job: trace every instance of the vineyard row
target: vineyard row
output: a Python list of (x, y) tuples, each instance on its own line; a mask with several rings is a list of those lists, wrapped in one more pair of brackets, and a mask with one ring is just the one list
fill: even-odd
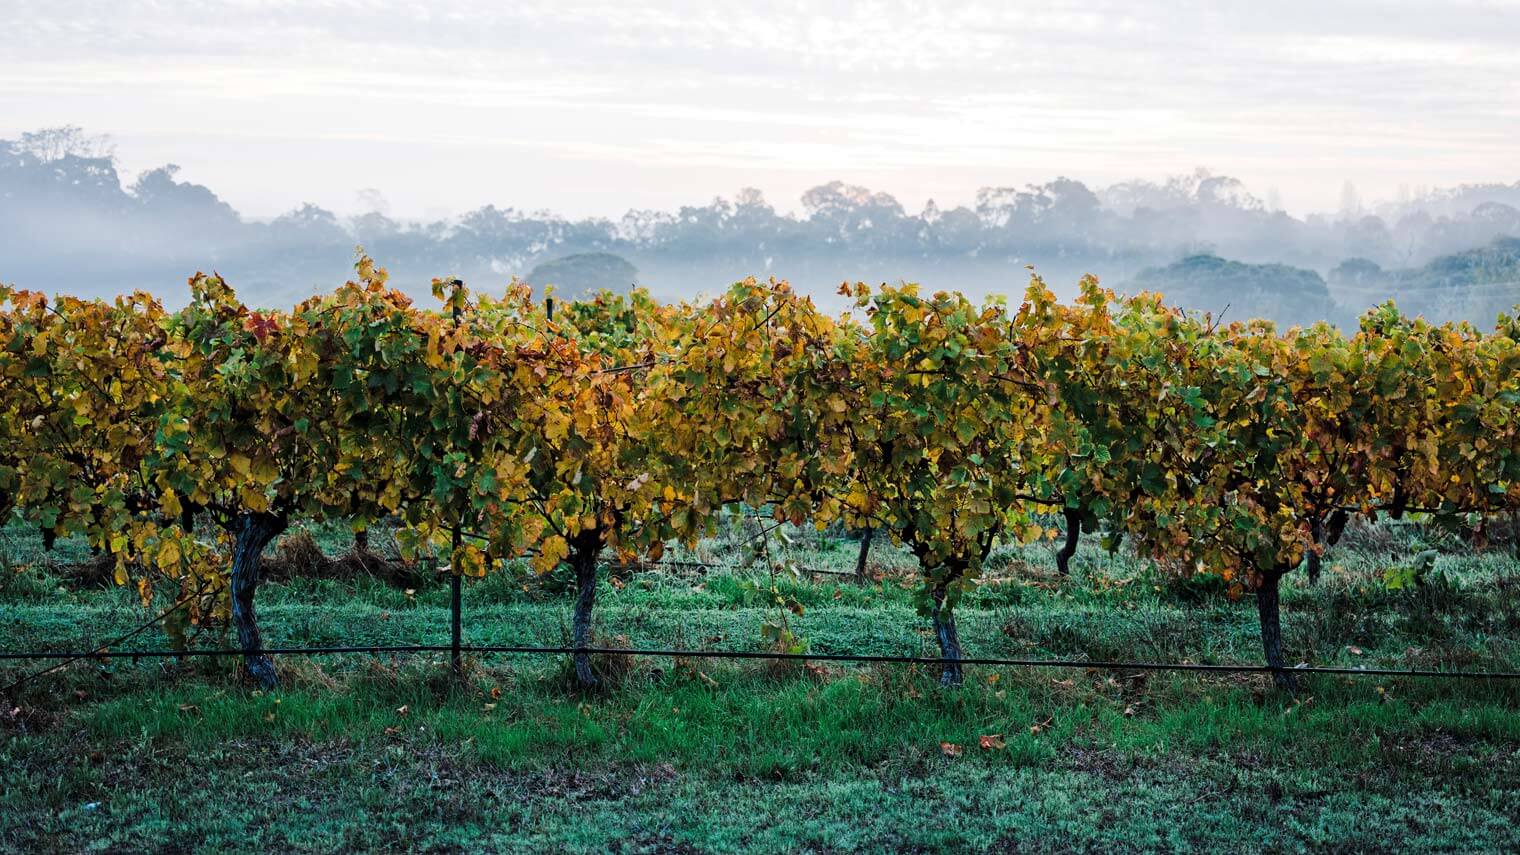
[[(196, 274), (187, 307), (172, 313), (142, 292), (102, 302), (0, 287), (0, 519), (20, 518), (52, 538), (78, 534), (116, 561), (116, 580), (150, 599), (161, 585), (189, 598), (191, 621), (231, 620), (253, 677), (275, 684), (254, 614), (262, 553), (293, 520), (344, 519), (361, 533), (379, 519), (397, 519), (403, 553), (446, 550), (455, 576), (482, 575), (514, 558), (543, 573), (567, 563), (577, 580), (572, 648), (590, 648), (599, 554), (656, 562), (669, 542), (696, 543), (734, 506), (764, 509), (776, 519), (881, 531), (908, 547), (921, 565), (920, 610), (934, 625), (946, 685), (962, 679), (954, 609), (996, 543), (1059, 538), (1063, 573), (1084, 532), (1129, 542), (1168, 572), (1216, 574), (1258, 603), (1265, 659), (1288, 689), (1277, 604), (1278, 580), (1301, 567), (1312, 576), (1351, 518), (1414, 513), (1481, 532), (1484, 519), (1520, 509), (1520, 321), (1501, 315), (1492, 331), (1404, 316), (1391, 303), (1369, 311), (1352, 333), (1324, 325), (1281, 331), (1262, 321), (1218, 322), (1167, 306), (1158, 295), (1116, 296), (1088, 277), (1074, 302), (1063, 303), (1035, 276), (1018, 306), (901, 286), (842, 285), (853, 310), (832, 318), (782, 282), (739, 281), (714, 300), (662, 304), (640, 290), (553, 305), (513, 282), (501, 297), (472, 293), (456, 280), (434, 281), (438, 309), (416, 308), (367, 257), (358, 260), (355, 280), (285, 311), (250, 310), (220, 276)], [(596, 680), (584, 651), (574, 661), (582, 682)]]

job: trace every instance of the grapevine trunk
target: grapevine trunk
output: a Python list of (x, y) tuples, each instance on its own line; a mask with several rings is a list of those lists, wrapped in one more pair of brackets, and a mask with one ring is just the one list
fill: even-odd
[(1264, 651), (1267, 663), (1273, 670), (1274, 680), (1279, 687), (1292, 693), (1297, 691), (1297, 681), (1287, 669), (1282, 646), (1279, 599), (1279, 583), (1283, 572), (1279, 570), (1264, 574), (1262, 581), (1256, 592), (1256, 597)]
[[(600, 529), (589, 529), (578, 534), (572, 544), (572, 564), (576, 575), (577, 592), (572, 625), (572, 647), (585, 648), (591, 646), (592, 615), (595, 602), (597, 582), (596, 564), (602, 538)], [(597, 682), (588, 653), (578, 652), (573, 655), (577, 682), (584, 687), (594, 686)]]
[(874, 533), (874, 527), (867, 527), (862, 534), (855, 572), (858, 581), (865, 581), (868, 557)]
[(232, 602), (232, 618), (249, 673), (264, 689), (274, 689), (278, 683), (272, 661), (263, 652), (262, 638), (257, 623), (254, 601), (259, 582), (262, 553), (271, 541), (286, 529), (287, 521), (276, 514), (244, 512), (235, 517), (232, 527), (234, 538), (231, 572)]
[(1082, 514), (1080, 510), (1068, 507), (1063, 512), (1065, 520), (1065, 542), (1056, 555), (1056, 561), (1059, 572), (1063, 575), (1069, 575), (1069, 561), (1075, 554), (1080, 539)]
[(932, 622), (939, 643), (943, 665), (940, 684), (947, 687), (958, 686), (963, 682), (962, 666), (960, 661), (963, 657), (952, 607), (948, 597), (948, 581), (937, 584), (932, 591), (933, 605)]
[(1311, 584), (1317, 583), (1320, 577), (1322, 558), (1318, 548), (1325, 544), (1325, 533), (1322, 518), (1316, 514), (1311, 520), (1312, 548), (1307, 552), (1305, 561), (1308, 580)]

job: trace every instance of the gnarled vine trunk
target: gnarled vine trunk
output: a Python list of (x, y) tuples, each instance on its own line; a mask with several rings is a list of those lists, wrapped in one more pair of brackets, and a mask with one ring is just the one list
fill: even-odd
[(1520, 509), (1511, 511), (1511, 522), (1510, 533), (1514, 555), (1517, 560), (1520, 560)]
[(1327, 545), (1332, 546), (1336, 545), (1341, 538), (1349, 518), (1347, 511), (1339, 508), (1332, 512), (1329, 518), (1326, 540)]
[(940, 684), (947, 687), (958, 686), (963, 682), (963, 675), (961, 661), (963, 657), (952, 607), (949, 602), (948, 585), (960, 575), (957, 571), (935, 586), (931, 593), (933, 603), (932, 622), (941, 651), (942, 669)]
[[(579, 649), (591, 646), (592, 615), (595, 602), (597, 582), (596, 564), (602, 543), (602, 533), (600, 527), (581, 531), (572, 539), (571, 562), (575, 573), (577, 589), (572, 625), (572, 646)], [(577, 682), (583, 687), (595, 686), (597, 680), (591, 665), (590, 653), (578, 652), (574, 654), (574, 666)]]
[(1293, 693), (1297, 693), (1297, 681), (1287, 668), (1282, 646), (1279, 595), (1279, 582), (1283, 574), (1283, 570), (1275, 570), (1264, 574), (1261, 584), (1255, 591), (1264, 652), (1268, 666), (1272, 668), (1273, 677), (1278, 687)]
[(866, 580), (866, 571), (869, 553), (874, 533), (874, 527), (865, 528), (861, 537), (855, 572), (857, 580), (862, 582)]
[(1068, 507), (1063, 512), (1066, 527), (1064, 544), (1056, 554), (1056, 561), (1059, 572), (1063, 575), (1069, 575), (1069, 562), (1076, 552), (1080, 538), (1082, 515), (1080, 510)]
[(1316, 513), (1311, 520), (1312, 547), (1307, 553), (1305, 559), (1305, 565), (1308, 581), (1312, 584), (1318, 583), (1321, 572), (1322, 554), (1317, 550), (1325, 544), (1325, 534), (1322, 518)]
[(272, 662), (263, 652), (262, 638), (257, 623), (254, 601), (260, 578), (261, 557), (265, 549), (287, 526), (286, 518), (275, 514), (245, 512), (238, 515), (231, 526), (234, 540), (231, 570), (232, 618), (249, 673), (264, 689), (272, 689), (279, 685)]

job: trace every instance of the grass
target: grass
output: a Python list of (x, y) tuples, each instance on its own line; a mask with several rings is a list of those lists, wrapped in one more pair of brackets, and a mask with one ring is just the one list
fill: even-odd
[[(1520, 790), (1520, 685), (1314, 677), (1298, 699), (1275, 692), (1264, 677), (1037, 669), (970, 669), (963, 689), (939, 690), (931, 668), (636, 659), (611, 687), (588, 695), (574, 691), (562, 658), (478, 657), (457, 681), (438, 656), (283, 658), (281, 690), (266, 694), (248, 688), (232, 660), (84, 662), (23, 687), (0, 714), (0, 851), (172, 849), (606, 851), (1092, 850), (1513, 849), (1520, 845), (1512, 809)], [(1070, 580), (1054, 575), (1048, 545), (998, 552), (986, 582), (959, 606), (963, 639), (970, 654), (1250, 662), (1260, 659), (1253, 610), (1205, 581), (1174, 581), (1132, 556), (1083, 547)], [(1520, 669), (1519, 564), (1497, 551), (1471, 554), (1450, 544), (1425, 584), (1390, 592), (1382, 574), (1430, 544), (1416, 527), (1368, 532), (1332, 556), (1320, 586), (1293, 581), (1284, 594), (1288, 655), (1317, 663)], [(782, 602), (791, 627), (816, 652), (933, 653), (933, 642), (916, 611), (911, 559), (887, 546), (874, 551), (880, 582), (729, 567), (696, 572), (614, 572), (599, 593), (598, 633), (630, 644), (755, 649)], [(411, 591), (361, 576), (342, 580), (293, 579), (260, 591), (260, 615), (269, 644), (438, 643), (447, 637), (447, 586), (425, 578)], [(127, 591), (67, 583), (62, 563), (88, 558), (69, 542), (51, 559), (24, 532), (0, 529), (0, 649), (88, 646), (141, 622), (145, 611)], [(507, 571), (465, 586), (467, 641), (560, 644), (569, 637), (567, 581)], [(773, 543), (767, 560), (838, 572), (854, 568), (855, 543), (835, 533), (789, 532), (790, 543)], [(734, 532), (681, 558), (741, 566), (751, 557)], [(347, 549), (346, 534), (334, 527), (312, 533), (330, 555)], [(24, 673), (22, 664), (2, 663), (0, 684)]]

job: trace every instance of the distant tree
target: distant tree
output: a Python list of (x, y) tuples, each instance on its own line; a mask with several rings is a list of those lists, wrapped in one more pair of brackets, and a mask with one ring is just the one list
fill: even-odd
[(912, 235), (914, 229), (907, 223), (903, 206), (890, 194), (872, 191), (864, 187), (834, 181), (810, 189), (803, 194), (802, 203), (809, 216), (810, 224), (821, 240), (828, 243), (843, 243), (886, 246), (896, 244), (899, 238)]
[(1382, 281), (1385, 277), (1383, 269), (1373, 261), (1363, 258), (1351, 258), (1343, 261), (1330, 272), (1329, 281), (1333, 284), (1340, 284), (1363, 285)]
[(130, 192), (149, 212), (179, 220), (193, 220), (198, 226), (209, 220), (224, 223), (235, 223), (240, 220), (237, 212), (208, 188), (198, 184), (175, 181), (180, 166), (170, 164), (142, 173), (135, 181)]
[(1347, 255), (1364, 257), (1390, 261), (1394, 260), (1395, 252), (1395, 237), (1381, 218), (1374, 216), (1364, 216), (1345, 224), (1342, 242), (1343, 250)]
[(638, 270), (623, 258), (607, 253), (584, 253), (568, 256), (538, 265), (527, 274), (526, 281), (535, 286), (554, 285), (556, 294), (567, 300), (594, 294), (604, 290), (626, 293), (637, 283)]
[(271, 233), (278, 238), (304, 244), (319, 243), (343, 243), (351, 253), (352, 242), (334, 213), (310, 203), (305, 204), (273, 220), (268, 227)]
[(371, 213), (376, 213), (387, 216), (391, 213), (391, 206), (383, 192), (376, 188), (364, 188), (356, 192), (356, 200), (364, 212)]
[(88, 135), (78, 126), (67, 125), (23, 133), (15, 145), (17, 149), (32, 155), (46, 163), (62, 160), (67, 157), (76, 157), (84, 159), (115, 161), (115, 142), (107, 135)]
[(1495, 237), (1501, 236), (1520, 237), (1520, 210), (1513, 206), (1498, 202), (1484, 202), (1473, 209), (1469, 218), (1478, 226), (1492, 232)]

